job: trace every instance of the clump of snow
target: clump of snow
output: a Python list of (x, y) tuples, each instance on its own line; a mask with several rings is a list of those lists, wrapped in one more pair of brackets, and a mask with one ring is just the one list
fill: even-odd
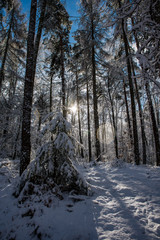
[[(63, 117), (62, 113), (58, 113), (56, 117), (48, 123), (46, 125), (43, 129), (41, 133), (44, 135), (47, 131), (51, 131), (52, 133), (59, 132), (67, 132), (69, 133), (71, 131), (72, 127), (70, 123)], [(45, 121), (47, 120), (46, 118)]]

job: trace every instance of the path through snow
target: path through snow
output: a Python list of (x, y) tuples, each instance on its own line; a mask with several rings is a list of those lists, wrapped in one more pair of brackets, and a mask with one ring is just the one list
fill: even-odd
[[(1, 165), (0, 170), (0, 179), (1, 183), (0, 190), (0, 240), (39, 240), (37, 239), (45, 240), (156, 240), (160, 239), (160, 192), (159, 188), (160, 178), (160, 168), (156, 167), (138, 166), (134, 166), (130, 164), (124, 164), (119, 167), (111, 166), (111, 164), (102, 163), (96, 166), (83, 170), (88, 181), (91, 185), (94, 192), (93, 196), (64, 196), (64, 200), (57, 199), (49, 194), (42, 196), (40, 202), (35, 195), (23, 204), (18, 204), (16, 199), (11, 195), (16, 171), (12, 164), (8, 161), (8, 165)], [(43, 203), (51, 199), (49, 205)]]
[(117, 168), (106, 168), (103, 164), (95, 168), (88, 174), (90, 183), (94, 186), (96, 194), (95, 199), (93, 199), (94, 218), (96, 223), (96, 228), (98, 235), (98, 239), (116, 240), (120, 239), (120, 240), (124, 239), (128, 240), (132, 239), (141, 240), (145, 240), (160, 239), (160, 193), (159, 189), (160, 173), (159, 169), (140, 166), (125, 165), (125, 167)]

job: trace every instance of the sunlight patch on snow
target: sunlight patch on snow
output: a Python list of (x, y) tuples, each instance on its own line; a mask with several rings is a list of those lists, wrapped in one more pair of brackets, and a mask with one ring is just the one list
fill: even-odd
[(128, 164), (119, 167), (106, 163), (102, 163), (89, 168), (81, 169), (88, 180), (94, 193), (92, 196), (84, 196), (63, 194), (63, 201), (48, 192), (40, 196), (34, 195), (29, 199), (23, 203), (18, 201), (12, 195), (15, 180), (12, 173), (17, 171), (13, 163), (10, 170), (7, 170), (7, 163), (0, 166), (0, 179), (1, 183), (0, 192), (0, 240), (13, 239), (20, 240), (25, 238), (35, 240), (39, 239), (50, 240), (56, 239), (57, 240), (123, 240), (160, 240), (160, 194), (159, 190), (160, 174), (160, 167), (135, 166)]

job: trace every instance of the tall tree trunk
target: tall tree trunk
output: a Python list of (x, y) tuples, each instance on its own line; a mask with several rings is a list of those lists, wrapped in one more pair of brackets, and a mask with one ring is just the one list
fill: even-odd
[(160, 99), (157, 99), (156, 96), (153, 96), (154, 103), (155, 107), (155, 113), (157, 122), (157, 126), (159, 126), (160, 124), (160, 107), (159, 109), (160, 103)]
[(123, 79), (123, 86), (125, 101), (125, 102), (127, 117), (128, 127), (130, 140), (131, 146), (133, 145), (133, 141), (132, 130), (130, 116), (128, 104), (127, 94), (126, 90), (126, 86), (124, 78)]
[[(50, 113), (54, 110), (52, 109), (53, 105), (52, 107), (53, 104), (53, 96), (52, 98), (53, 93), (52, 88), (53, 90), (53, 75), (52, 73), (50, 80), (50, 101), (49, 105)], [(50, 120), (51, 120), (51, 119), (50, 118)]]
[[(94, 121), (95, 129), (94, 127), (95, 143), (96, 153), (97, 161), (100, 161), (101, 159), (101, 153), (99, 137), (99, 124), (98, 107), (98, 102), (97, 91), (96, 74), (96, 69), (95, 52), (95, 33), (93, 17), (93, 9), (91, 9), (92, 13), (91, 25), (92, 39), (92, 73), (93, 91), (93, 99), (94, 117)], [(91, 4), (92, 6), (92, 3)]]
[(151, 95), (149, 87), (149, 85), (148, 81), (146, 81), (145, 86), (146, 91), (149, 105), (150, 115), (151, 113), (152, 125), (153, 133), (154, 137), (156, 152), (156, 165), (159, 166), (160, 166), (160, 147), (159, 134), (157, 125), (156, 120), (155, 114), (152, 101)]
[(14, 12), (14, 8), (10, 11), (12, 11), (11, 19), (10, 20), (9, 27), (8, 31), (6, 44), (5, 46), (4, 55), (3, 57), (1, 66), (0, 71), (0, 92), (1, 94), (2, 84), (2, 83), (4, 79), (4, 70), (7, 56), (9, 44), (10, 37), (11, 35), (11, 31), (13, 22)]
[(64, 49), (63, 42), (63, 37), (64, 36), (60, 35), (60, 41), (61, 57), (61, 72), (62, 88), (62, 108), (63, 116), (64, 118), (68, 117), (65, 115), (67, 115), (66, 106), (66, 94), (65, 79), (65, 74), (64, 59), (64, 51), (63, 47)]
[(117, 160), (119, 158), (118, 149), (118, 145), (117, 130), (117, 125), (115, 120), (115, 116), (113, 102), (111, 95), (110, 88), (110, 79), (108, 76), (108, 91), (111, 107), (112, 116), (111, 114), (112, 118), (112, 122), (111, 120), (113, 128), (114, 142), (116, 156)]
[(124, 39), (125, 47), (126, 57), (127, 67), (129, 83), (130, 92), (131, 100), (132, 119), (133, 127), (134, 146), (134, 150), (135, 162), (138, 166), (139, 164), (139, 146), (138, 134), (137, 127), (137, 121), (136, 112), (135, 101), (134, 92), (134, 88), (132, 80), (131, 71), (131, 67), (129, 57), (128, 48), (127, 39), (125, 34), (124, 27), (123, 30)]
[[(136, 110), (135, 103), (134, 88), (132, 80), (131, 66), (129, 52), (129, 45), (127, 37), (125, 30), (124, 21), (124, 19), (123, 18), (121, 24), (122, 26), (123, 38), (125, 49), (126, 58), (127, 68), (128, 75), (129, 85), (131, 100), (132, 119), (133, 125), (133, 129), (134, 147), (134, 152), (135, 162), (138, 166), (140, 161), (139, 146), (138, 133), (137, 129), (137, 125)], [(119, 6), (121, 9), (121, 0), (119, 0)]]
[[(151, 113), (152, 126), (154, 138), (155, 145), (156, 151), (156, 165), (159, 166), (160, 166), (160, 144), (158, 128), (157, 126), (155, 114), (153, 105), (150, 91), (149, 84), (147, 80), (146, 78), (145, 80), (145, 69), (144, 71), (143, 66), (141, 66), (144, 77), (146, 93), (147, 93), (147, 97), (149, 105), (150, 115)], [(139, 51), (139, 42), (136, 34), (134, 31), (135, 42), (136, 40), (136, 46)], [(134, 20), (132, 17), (132, 24), (134, 27)]]
[[(76, 69), (76, 90), (77, 100), (77, 104), (78, 118), (79, 132), (79, 136), (80, 142), (83, 146), (82, 135), (81, 126), (80, 111), (79, 96), (79, 89), (78, 78), (78, 74)], [(84, 158), (83, 148), (81, 146), (81, 157)]]
[(106, 130), (105, 117), (105, 111), (104, 113), (105, 108), (103, 108), (103, 117), (102, 115), (103, 120), (103, 124), (102, 127), (103, 125), (102, 130), (102, 152), (105, 152), (106, 148), (105, 150), (106, 142)]
[[(33, 96), (34, 80), (36, 72), (36, 65), (38, 54), (40, 42), (43, 26), (44, 19), (46, 6), (46, 0), (43, 0), (39, 21), (36, 39), (35, 38), (36, 15), (37, 9), (37, 0), (32, 0), (31, 5), (30, 17), (29, 30), (27, 42), (27, 53), (26, 72), (25, 79), (24, 94), (23, 109), (22, 130), (22, 148), (21, 150), (22, 152), (20, 168), (20, 176), (27, 167), (30, 162), (31, 146), (31, 134), (30, 130), (31, 126), (31, 120), (32, 102)], [(34, 38), (35, 40), (35, 45), (34, 42)]]
[(34, 48), (34, 59), (33, 70), (32, 79), (33, 77), (32, 81), (34, 82), (34, 80), (36, 72), (36, 66), (38, 54), (40, 42), (42, 33), (44, 19), (45, 15), (46, 5), (47, 1), (45, 0), (43, 0), (41, 8), (40, 16), (39, 21), (38, 28), (35, 41)]
[(31, 3), (30, 17), (29, 28), (27, 43), (27, 49), (26, 70), (25, 77), (24, 94), (23, 107), (22, 128), (22, 140), (21, 151), (20, 172), (20, 176), (27, 167), (30, 162), (31, 144), (31, 132), (30, 134), (31, 120), (32, 100), (33, 96), (34, 78), (33, 74), (34, 70), (33, 68), (34, 64), (34, 44), (35, 34), (36, 18), (37, 4), (37, 0), (32, 0)]
[(140, 98), (139, 93), (137, 82), (137, 80), (135, 74), (133, 63), (133, 61), (131, 58), (132, 68), (133, 74), (135, 86), (136, 93), (137, 103), (138, 103), (139, 115), (141, 127), (141, 134), (142, 142), (143, 158), (143, 164), (146, 164), (146, 157), (147, 159), (146, 152), (146, 137), (144, 125), (144, 119), (142, 110)]
[(91, 135), (90, 120), (90, 108), (89, 93), (89, 88), (88, 83), (89, 85), (88, 81), (87, 70), (86, 68), (86, 73), (87, 87), (87, 116), (88, 130), (88, 144), (89, 158), (89, 162), (93, 161), (92, 160), (92, 155), (91, 140)]

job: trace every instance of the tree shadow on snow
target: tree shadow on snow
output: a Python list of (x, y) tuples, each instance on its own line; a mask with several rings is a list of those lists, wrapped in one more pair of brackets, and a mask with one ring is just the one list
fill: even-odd
[[(149, 236), (148, 232), (145, 230), (147, 222), (147, 216), (141, 211), (140, 216), (135, 214), (136, 206), (131, 205), (126, 202), (130, 197), (132, 202), (134, 201), (134, 197), (131, 189), (127, 188), (127, 199), (123, 199), (122, 195), (117, 191), (116, 187), (116, 183), (109, 180), (107, 173), (105, 169), (100, 169), (100, 172), (95, 173), (96, 185), (95, 183), (96, 192), (92, 201), (93, 213), (93, 218), (95, 222), (95, 226), (99, 236), (100, 237), (96, 239), (113, 240), (123, 239), (132, 240), (140, 240), (138, 239), (144, 240), (157, 239), (157, 237)], [(97, 187), (97, 179), (99, 182), (99, 187)]]

